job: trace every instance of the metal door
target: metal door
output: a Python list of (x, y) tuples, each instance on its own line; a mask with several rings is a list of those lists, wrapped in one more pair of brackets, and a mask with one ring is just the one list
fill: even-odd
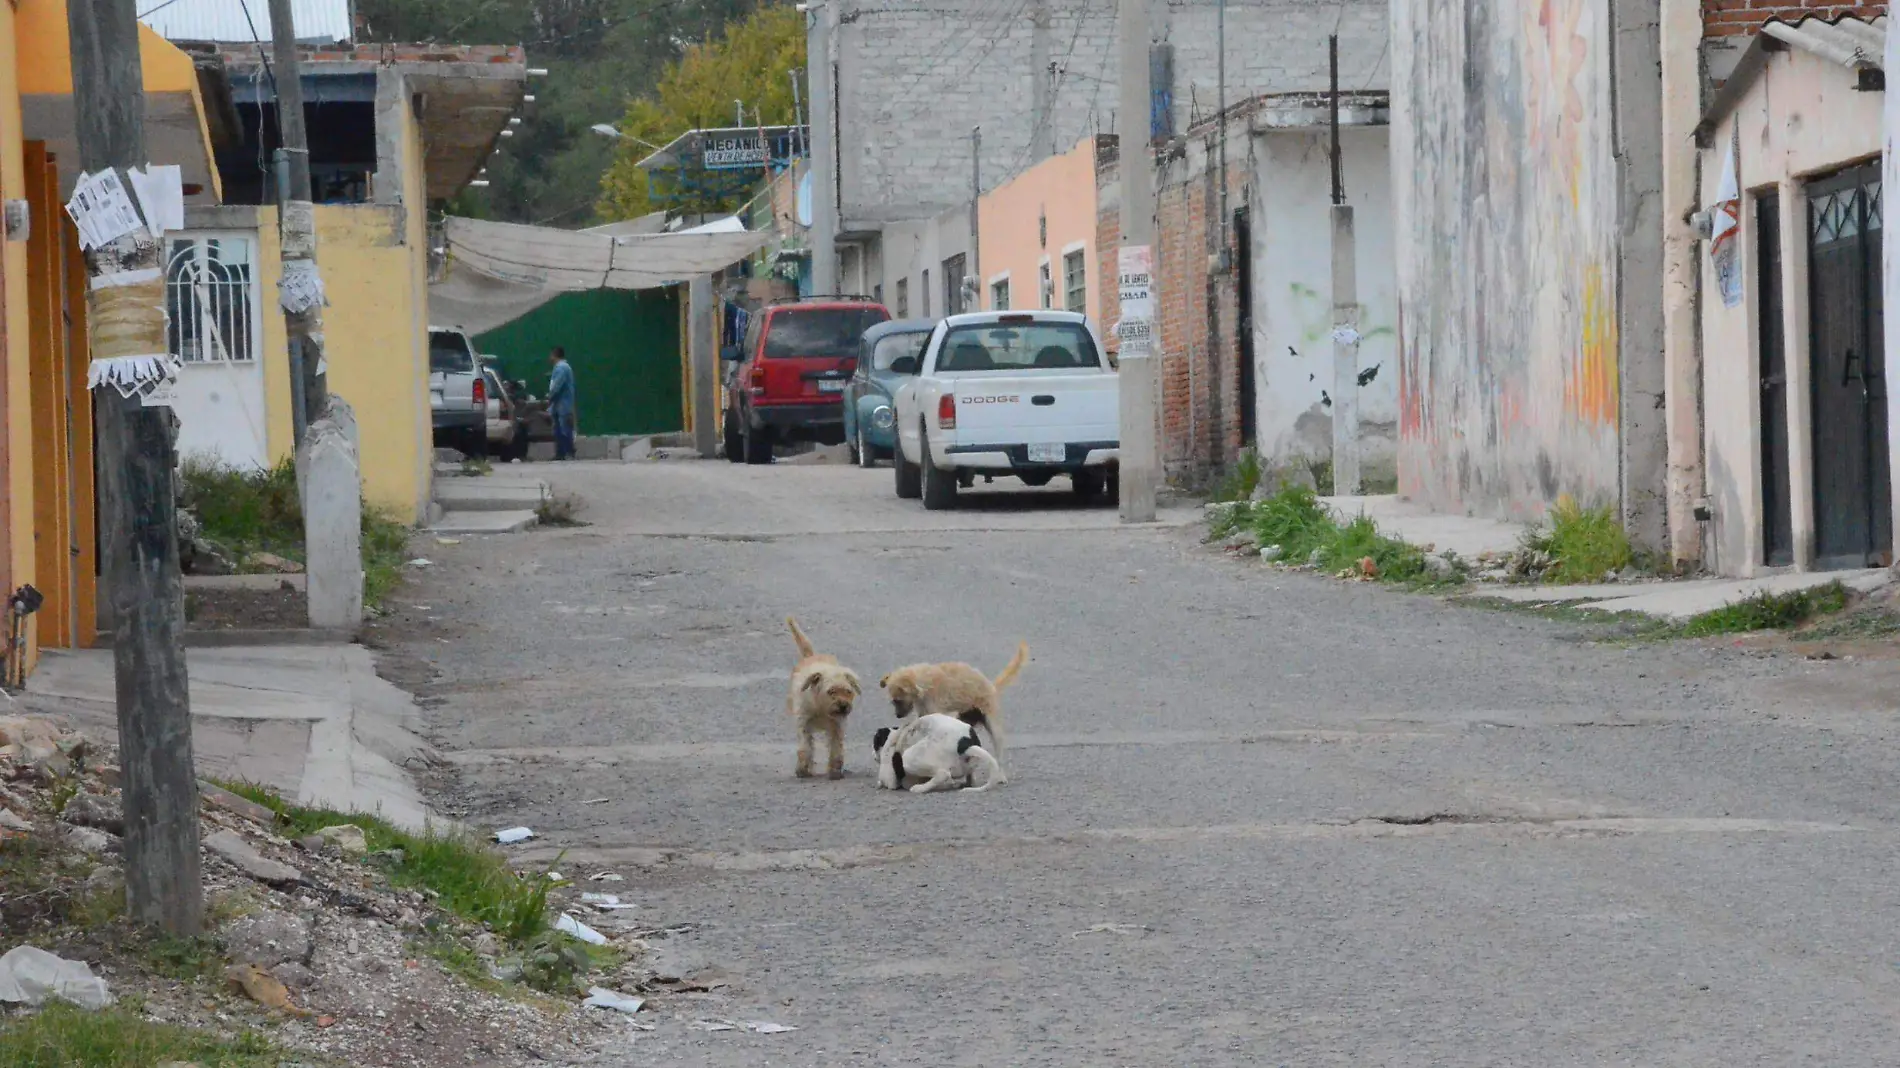
[(1881, 298), (1881, 165), (1875, 161), (1808, 183), (1810, 263), (1810, 341), (1815, 541), (1816, 567), (1825, 569), (1884, 566), (1891, 561), (1892, 539)]
[(1754, 231), (1759, 283), (1758, 315), (1761, 422), (1760, 452), (1763, 492), (1762, 535), (1763, 563), (1772, 567), (1793, 563), (1793, 549), (1787, 406), (1788, 402), (1780, 226), (1781, 212), (1778, 196), (1770, 192), (1758, 199)]

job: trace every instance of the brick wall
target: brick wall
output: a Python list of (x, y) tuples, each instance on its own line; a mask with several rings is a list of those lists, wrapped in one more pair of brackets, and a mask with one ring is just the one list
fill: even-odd
[[(1189, 174), (1179, 167), (1167, 172), (1157, 198), (1158, 339), (1161, 368), (1163, 465), (1170, 479), (1193, 482), (1235, 461), (1241, 447), (1236, 277), (1232, 271), (1220, 272), (1213, 267), (1221, 246), (1218, 170), (1204, 160)], [(1245, 202), (1245, 163), (1231, 160), (1227, 172), (1230, 211)]]
[(1842, 3), (1817, 0), (1702, 0), (1705, 36), (1714, 37), (1754, 34), (1764, 22), (1774, 19), (1792, 22), (1809, 17), (1832, 19), (1843, 16), (1871, 19), (1887, 12), (1888, 3)]

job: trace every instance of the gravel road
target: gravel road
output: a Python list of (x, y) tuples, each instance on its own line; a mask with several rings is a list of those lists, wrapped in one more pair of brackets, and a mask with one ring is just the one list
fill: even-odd
[[(1144, 1066), (1893, 1065), (1900, 1047), (1900, 862), (1896, 862), (1895, 660), (1813, 661), (1713, 644), (1598, 645), (1572, 625), (1266, 567), (1200, 546), (1191, 508), (1139, 529), (1051, 490), (989, 488), (949, 514), (893, 498), (889, 470), (670, 461), (533, 468), (586, 501), (589, 526), (428, 547), (433, 563), (379, 630), (391, 671), (431, 697), (429, 731), (455, 767), (437, 802), (481, 827), (527, 824), (544, 836), (520, 855), (577, 874), (616, 870), (642, 921), (691, 927), (653, 944), (680, 971), (714, 965), (734, 978), (729, 992), (655, 1000), (654, 1024), (599, 1064)], [(874, 790), (869, 736), (892, 715), (874, 680), (907, 661), (965, 658), (994, 673), (1022, 638), (1033, 653), (1018, 685), (1005, 692), (1011, 784), (990, 794), (913, 796)], [(874, 684), (851, 721), (847, 780), (797, 781), (783, 689), (794, 655), (785, 614)], [(693, 1030), (694, 1018), (788, 1023), (789, 1034)]]

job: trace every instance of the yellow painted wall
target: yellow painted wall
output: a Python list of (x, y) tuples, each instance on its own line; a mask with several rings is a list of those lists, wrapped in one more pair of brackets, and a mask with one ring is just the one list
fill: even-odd
[[(318, 259), (329, 303), (323, 312), (328, 388), (351, 404), (357, 418), (365, 498), (404, 522), (417, 523), (425, 516), (432, 456), (426, 368), (426, 285), (426, 260), (421, 238), (398, 244), (397, 236), (406, 230), (400, 211), (372, 205), (318, 205)], [(264, 362), (268, 445), (273, 462), (291, 456), (295, 448), (285, 322), (274, 301), (280, 276), (277, 211), (272, 207), (259, 208), (260, 274), (266, 300)]]
[[(18, 51), (19, 80), (18, 93), (70, 95), (72, 88), (72, 67), (66, 0), (19, 0), (17, 7), (18, 39), (36, 46)], [(197, 93), (197, 78), (191, 58), (144, 24), (139, 25), (142, 79), (147, 93), (181, 92)]]
[[(29, 387), (29, 305), (27, 283), (27, 244), (0, 240), (0, 287), (4, 287), (5, 373), (3, 413), (7, 443), (4, 470), (0, 470), (0, 494), (5, 497), (6, 559), (0, 562), (0, 584), (6, 592), (35, 580), (34, 501), (31, 455), (32, 427)], [(34, 52), (31, 47), (21, 48), (17, 12), (11, 3), (0, 3), (0, 199), (25, 198), (26, 191), (17, 57)], [(37, 654), (36, 629), (29, 629), (29, 663)]]

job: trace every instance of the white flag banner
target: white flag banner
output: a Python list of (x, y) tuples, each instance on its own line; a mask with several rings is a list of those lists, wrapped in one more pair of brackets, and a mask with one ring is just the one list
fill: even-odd
[(1739, 247), (1741, 202), (1737, 172), (1736, 148), (1732, 139), (1724, 157), (1723, 170), (1713, 211), (1713, 228), (1710, 247), (1710, 254), (1716, 277), (1717, 287), (1725, 307), (1734, 308), (1743, 302), (1743, 272)]

